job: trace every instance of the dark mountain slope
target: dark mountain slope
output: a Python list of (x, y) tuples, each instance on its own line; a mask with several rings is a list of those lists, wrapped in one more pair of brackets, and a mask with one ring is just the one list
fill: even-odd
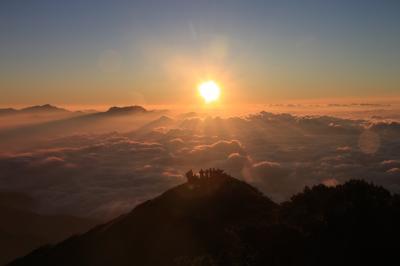
[(283, 204), (281, 211), (282, 220), (302, 231), (305, 235), (307, 260), (307, 265), (398, 265), (396, 255), (400, 237), (400, 196), (392, 195), (384, 188), (370, 184), (360, 180), (352, 180), (344, 184), (334, 187), (327, 187), (323, 185), (316, 186), (311, 189), (307, 188), (303, 192), (292, 197), (291, 201)]
[[(256, 254), (256, 250), (262, 250), (263, 246), (258, 248), (254, 245), (261, 236), (267, 247), (279, 242), (279, 236), (274, 233), (279, 228), (276, 224), (278, 206), (252, 187), (241, 181), (225, 176), (220, 176), (192, 184), (183, 184), (166, 192), (157, 198), (146, 202), (136, 208), (132, 212), (104, 225), (99, 226), (84, 235), (72, 238), (53, 247), (43, 248), (22, 259), (16, 261), (11, 265), (186, 265), (195, 261), (202, 261), (206, 263), (218, 263), (218, 265), (243, 265), (235, 263), (246, 260), (251, 261)], [(274, 247), (264, 253), (264, 257), (274, 257)]]
[(174, 188), (154, 199), (141, 204), (131, 212), (113, 221), (95, 228), (85, 234), (71, 238), (57, 245), (44, 247), (23, 258), (16, 260), (11, 265), (200, 265), (397, 265), (392, 263), (396, 257), (395, 250), (399, 235), (400, 207), (398, 196), (393, 196), (384, 189), (359, 181), (353, 181), (334, 188), (317, 186), (294, 196), (291, 201), (278, 205), (274, 203), (248, 184), (223, 174), (219, 174), (211, 178), (192, 178), (190, 182)]
[(10, 261), (15, 258), (26, 254), (39, 247), (48, 243), (57, 243), (72, 235), (85, 232), (96, 224), (97, 221), (69, 216), (55, 215), (51, 216), (38, 214), (30, 210), (33, 204), (32, 199), (22, 194), (14, 193), (0, 192), (0, 211), (1, 215), (0, 224), (0, 265)]

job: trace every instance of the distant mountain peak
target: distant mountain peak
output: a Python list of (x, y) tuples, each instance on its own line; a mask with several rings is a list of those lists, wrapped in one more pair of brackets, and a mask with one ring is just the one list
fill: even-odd
[(8, 108), (0, 109), (0, 115), (22, 114), (37, 113), (65, 113), (69, 112), (68, 110), (49, 104), (42, 104), (44, 105), (39, 105), (31, 106), (20, 109)]
[(56, 106), (49, 104), (42, 104), (44, 105), (39, 105), (27, 107), (20, 110), (20, 112), (68, 112), (66, 109), (62, 108), (60, 108)]
[(39, 105), (29, 106), (21, 109), (7, 108), (0, 109), (0, 115), (5, 115), (24, 114), (45, 114), (52, 113), (50, 114), (61, 113), (67, 113), (71, 112), (67, 110), (50, 104), (42, 104), (44, 105)]
[(19, 111), (13, 108), (1, 108), (0, 111), (0, 115), (5, 115), (14, 114), (18, 112)]
[(135, 105), (134, 106), (116, 107), (118, 106), (111, 107), (104, 113), (109, 114), (123, 114), (138, 113), (142, 113), (147, 112), (147, 110), (141, 106)]

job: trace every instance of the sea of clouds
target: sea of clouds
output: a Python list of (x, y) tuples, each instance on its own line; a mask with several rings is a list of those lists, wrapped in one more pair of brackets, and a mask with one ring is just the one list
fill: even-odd
[(69, 214), (106, 220), (128, 211), (138, 204), (157, 195), (174, 186), (185, 182), (184, 173), (190, 169), (197, 171), (201, 168), (220, 167), (233, 176), (244, 180), (255, 186), (275, 201), (280, 202), (289, 199), (292, 194), (302, 191), (304, 187), (322, 183), (328, 186), (333, 186), (351, 179), (364, 179), (383, 186), (394, 192), (400, 192), (400, 123), (392, 121), (359, 120), (321, 116), (300, 116), (262, 112), (247, 116), (224, 118), (200, 116), (194, 113), (174, 116), (163, 116), (149, 121), (131, 131), (113, 131), (112, 122), (108, 133), (100, 132), (80, 133), (38, 141), (34, 147), (0, 154), (0, 190), (23, 192), (37, 200), (36, 211), (48, 214)]

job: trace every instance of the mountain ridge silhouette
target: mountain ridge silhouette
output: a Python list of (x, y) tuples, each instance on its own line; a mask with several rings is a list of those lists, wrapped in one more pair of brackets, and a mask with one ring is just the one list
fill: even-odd
[(72, 111), (49, 104), (42, 104), (44, 105), (39, 105), (29, 106), (21, 109), (9, 108), (0, 108), (0, 115), (4, 115), (23, 114), (28, 114), (49, 113), (68, 113)]
[(352, 181), (336, 187), (315, 186), (293, 196), (291, 200), (280, 205), (275, 203), (249, 184), (224, 174), (211, 177), (205, 177), (182, 184), (167, 191), (155, 198), (139, 205), (130, 212), (110, 222), (96, 227), (84, 234), (72, 237), (56, 245), (43, 247), (24, 257), (16, 260), (8, 265), (322, 265), (375, 265), (379, 262), (385, 262), (388, 266), (395, 253), (395, 241), (400, 234), (396, 225), (400, 220), (400, 201), (398, 195), (392, 195), (384, 189), (362, 181)]

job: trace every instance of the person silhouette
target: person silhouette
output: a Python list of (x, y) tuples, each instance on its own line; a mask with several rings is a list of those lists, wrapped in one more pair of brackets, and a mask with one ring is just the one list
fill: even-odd
[(185, 174), (188, 182), (191, 183), (195, 181), (196, 180), (196, 176), (194, 175), (192, 170), (190, 170)]
[(214, 177), (215, 175), (215, 168), (211, 168), (210, 170), (211, 172), (211, 176)]
[(199, 174), (200, 174), (200, 178), (203, 178), (204, 177), (204, 173), (203, 169), (200, 169)]

